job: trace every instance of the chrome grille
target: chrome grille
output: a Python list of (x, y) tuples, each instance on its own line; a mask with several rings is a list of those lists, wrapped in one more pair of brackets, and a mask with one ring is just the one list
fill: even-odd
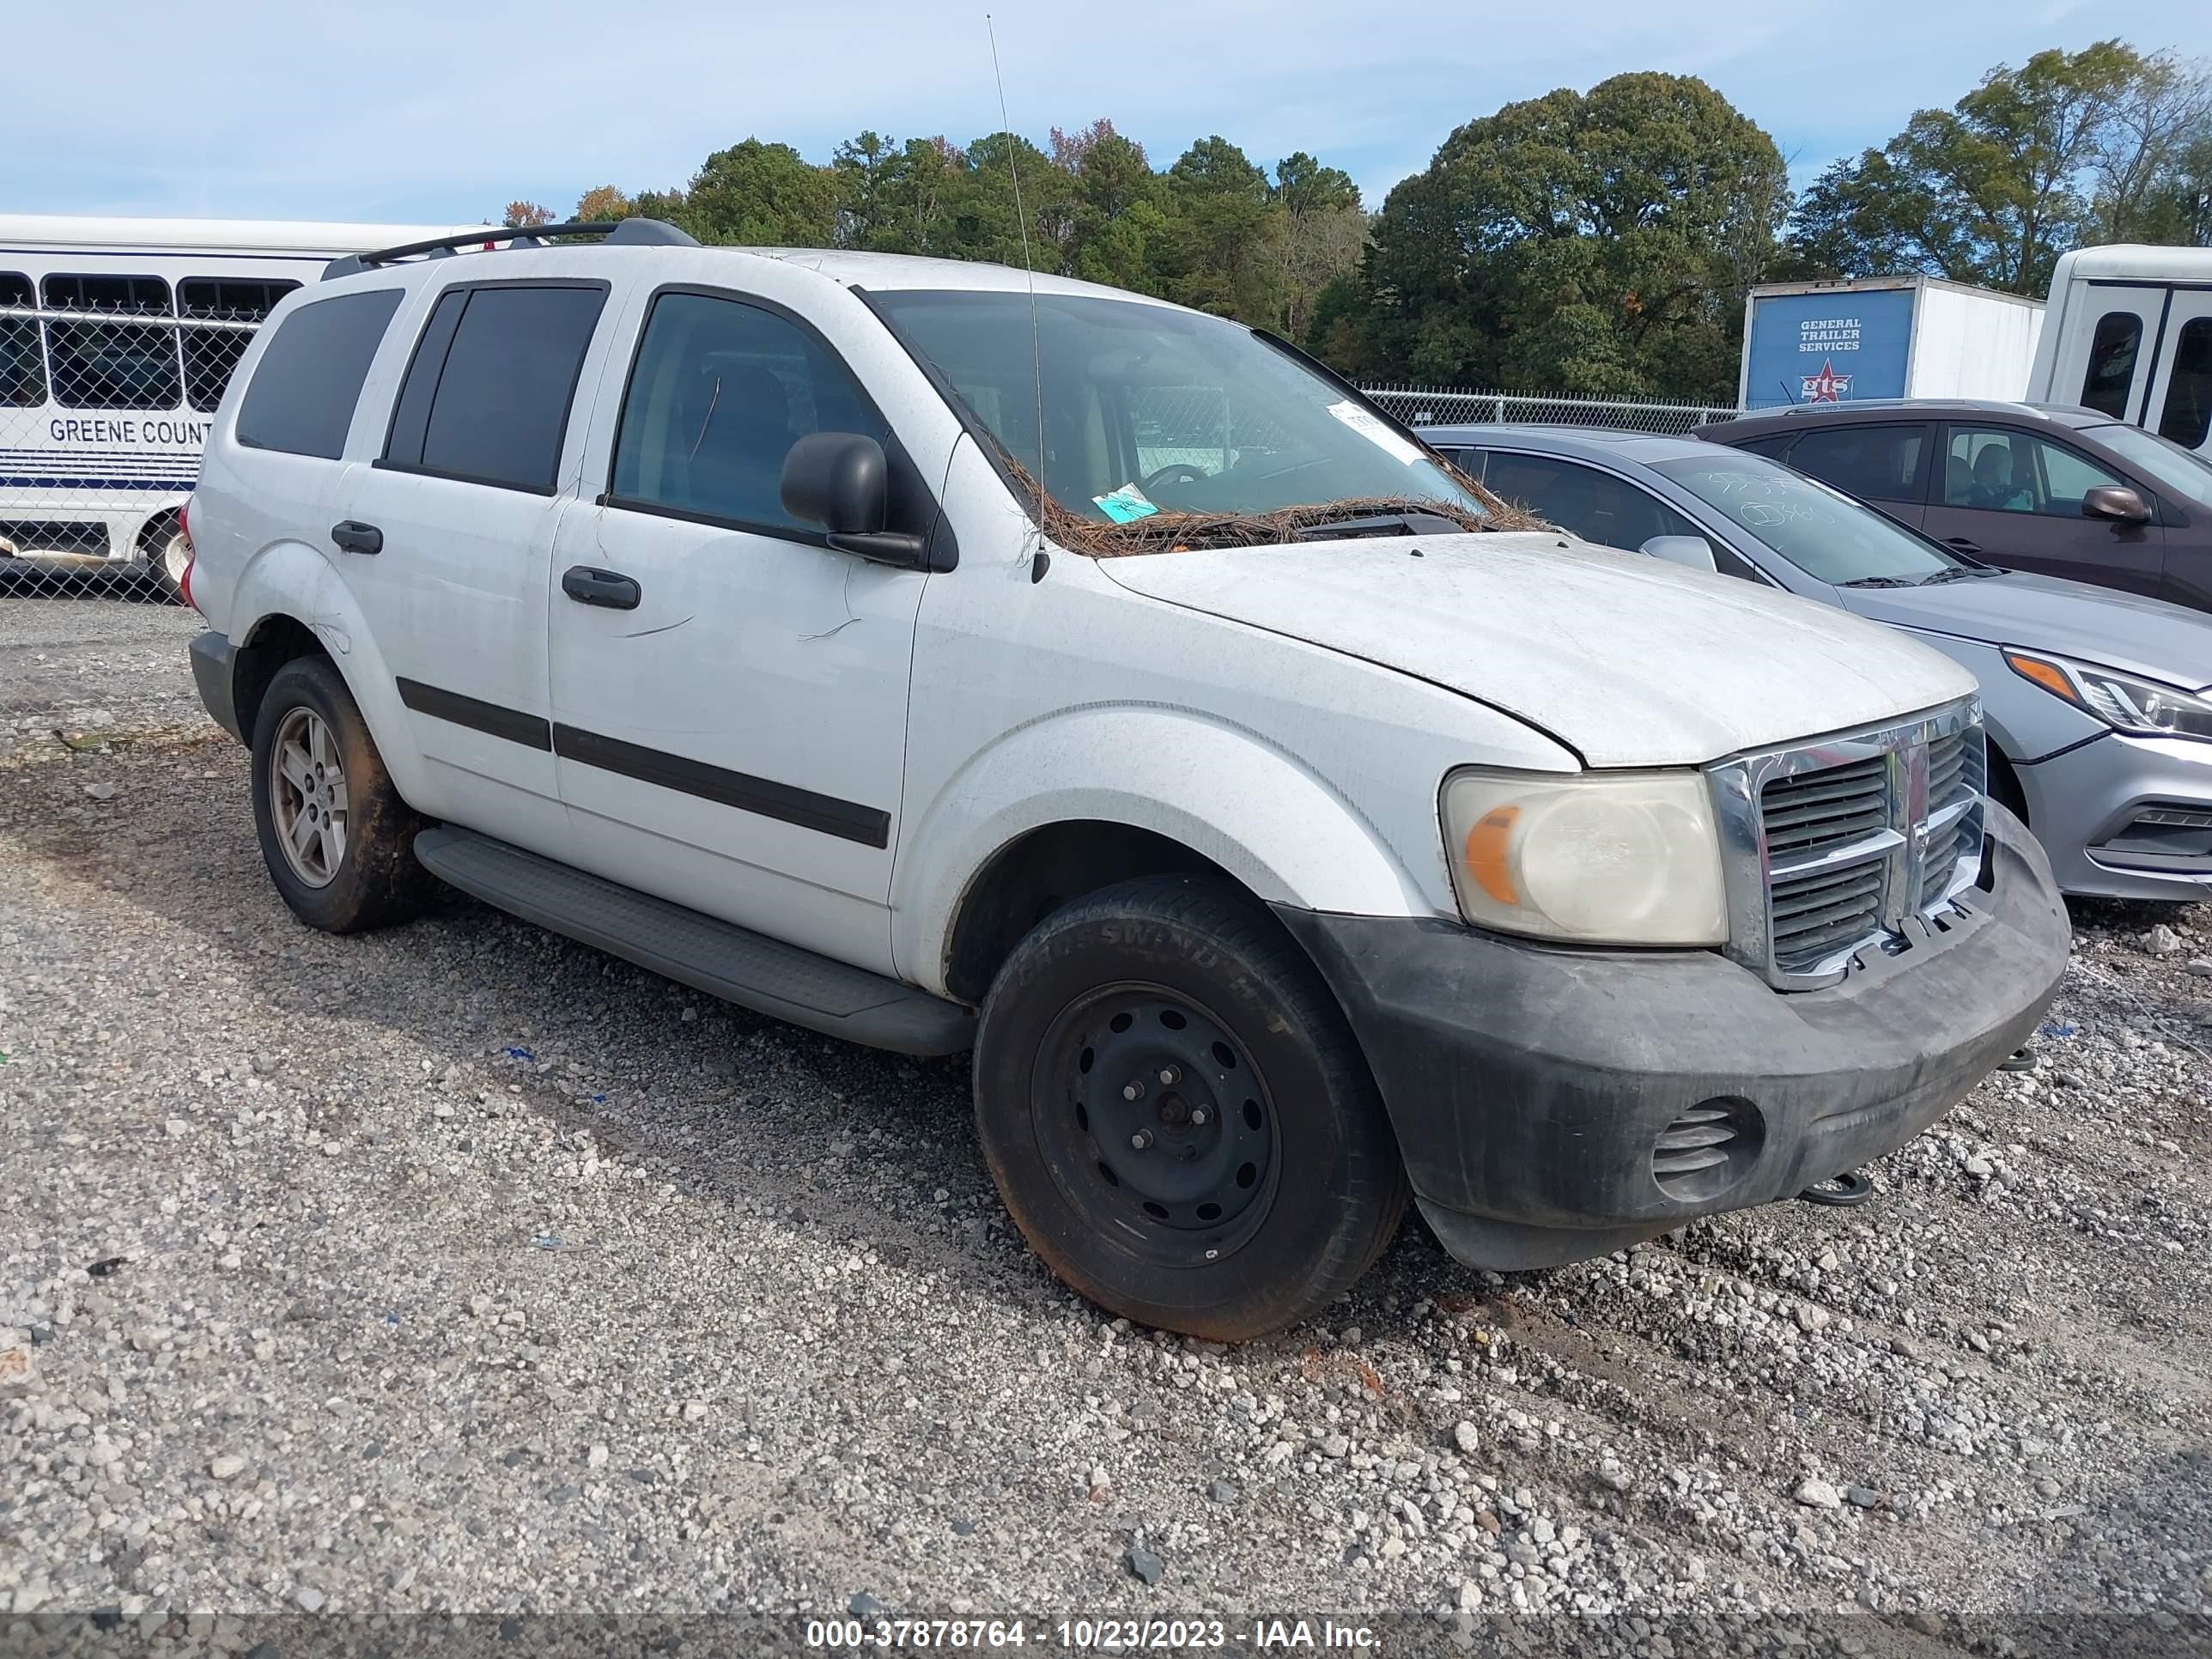
[(1814, 988), (1842, 978), (1856, 953), (1873, 945), (1899, 949), (1907, 920), (1939, 910), (1979, 872), (1986, 763), (1978, 702), (1967, 702), (1914, 720), (1741, 758), (1712, 769), (1728, 839), (1733, 954), (1784, 989)]

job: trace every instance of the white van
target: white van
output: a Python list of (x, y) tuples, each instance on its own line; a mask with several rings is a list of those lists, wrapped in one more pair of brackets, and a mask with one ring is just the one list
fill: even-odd
[(2138, 425), (2200, 454), (2212, 454), (2212, 249), (2114, 244), (2063, 254), (2054, 271), (2042, 334), (2027, 392), (2028, 401), (2081, 405)]
[(210, 420), (253, 331), (282, 296), (316, 280), (333, 257), (453, 233), (455, 227), (0, 215), (0, 558), (58, 568), (143, 569), (174, 595), (184, 562), (176, 516), (196, 477)]

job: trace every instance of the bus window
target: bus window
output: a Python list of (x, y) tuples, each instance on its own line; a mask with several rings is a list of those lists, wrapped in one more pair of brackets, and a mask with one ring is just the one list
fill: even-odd
[[(53, 401), (64, 407), (86, 409), (176, 409), (182, 395), (174, 327), (167, 323), (54, 319), (46, 323)], [(168, 286), (159, 277), (100, 275), (52, 275), (42, 283), (42, 303), (49, 310), (167, 319), (171, 315)]]
[[(33, 407), (44, 404), (46, 397), (44, 367), (36, 321), (31, 318), (0, 315), (0, 407)], [(0, 272), (0, 312), (33, 309), (35, 294), (28, 278), (18, 273)]]
[(2143, 329), (2143, 319), (2134, 311), (2115, 311), (2100, 317), (2094, 333), (2080, 400), (2081, 405), (2124, 420)]
[(2212, 317), (2196, 317), (2179, 331), (2159, 429), (2160, 435), (2192, 451), (2203, 446), (2212, 426)]
[(204, 413), (216, 410), (237, 362), (253, 337), (253, 325), (264, 320), (281, 299), (301, 285), (290, 280), (185, 278), (178, 283), (177, 298), (180, 317), (250, 326), (225, 327), (183, 325), (180, 329), (185, 396), (189, 407)]

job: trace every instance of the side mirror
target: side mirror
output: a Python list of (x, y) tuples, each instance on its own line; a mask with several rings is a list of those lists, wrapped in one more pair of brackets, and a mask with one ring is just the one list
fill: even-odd
[(2082, 516), (2129, 524), (2139, 524), (2148, 521), (2151, 515), (2149, 508), (2136, 490), (2127, 487), (2106, 485), (2092, 487), (2086, 491), (2081, 504)]
[(817, 432), (799, 437), (787, 452), (780, 476), (779, 494), (784, 510), (798, 520), (823, 526), (830, 547), (879, 562), (915, 568), (927, 565), (927, 544), (921, 536), (885, 531), (889, 468), (883, 446), (872, 436), (850, 432)]
[(1692, 535), (1660, 535), (1650, 538), (1638, 549), (1643, 554), (1667, 562), (1709, 573), (1717, 573), (1717, 565), (1711, 545), (1703, 537)]

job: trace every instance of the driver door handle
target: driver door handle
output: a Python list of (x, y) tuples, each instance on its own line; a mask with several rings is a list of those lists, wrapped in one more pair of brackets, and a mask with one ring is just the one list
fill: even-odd
[(638, 608), (642, 592), (637, 581), (618, 573), (580, 565), (568, 568), (562, 578), (562, 591), (571, 599), (581, 604), (626, 611)]
[(1964, 553), (1975, 556), (1982, 551), (1980, 545), (1971, 538), (1961, 537), (1943, 538), (1945, 544)]
[(364, 555), (375, 555), (381, 551), (382, 541), (381, 529), (373, 525), (354, 520), (344, 520), (332, 526), (330, 533), (333, 544), (342, 550)]

